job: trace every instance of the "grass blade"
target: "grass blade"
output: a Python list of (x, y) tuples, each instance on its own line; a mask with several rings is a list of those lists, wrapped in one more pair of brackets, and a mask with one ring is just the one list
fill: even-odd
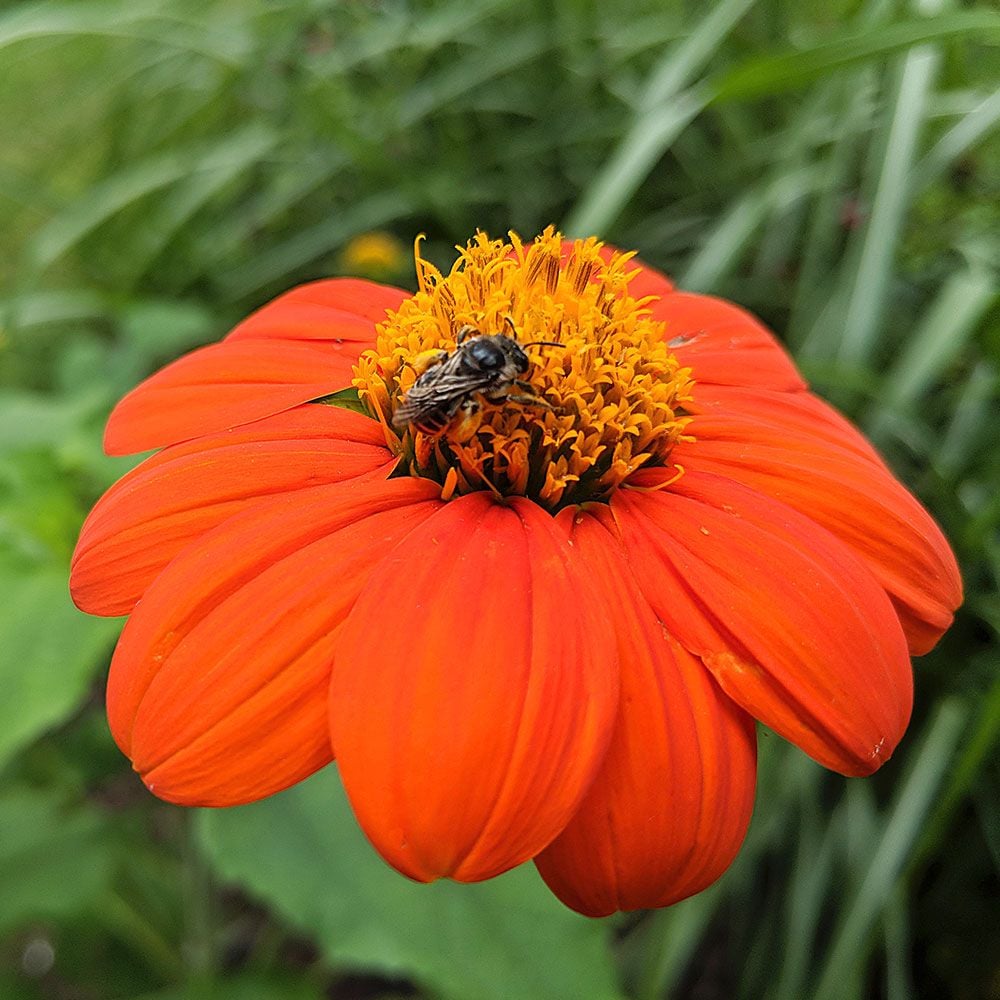
[(278, 137), (269, 131), (250, 127), (211, 144), (174, 150), (147, 159), (106, 179), (52, 220), (38, 232), (28, 247), (29, 259), (34, 267), (43, 270), (51, 265), (114, 215), (148, 195), (185, 180), (200, 172), (227, 174), (258, 159), (276, 144)]
[(1000, 88), (983, 99), (979, 105), (965, 115), (941, 137), (931, 150), (921, 159), (914, 169), (912, 182), (914, 195), (924, 191), (945, 172), (947, 168), (1000, 124)]
[(886, 1000), (907, 1000), (914, 995), (909, 968), (909, 957), (911, 953), (911, 936), (905, 894), (897, 888), (885, 912), (883, 922), (886, 956)]
[(770, 1000), (797, 1000), (802, 996), (817, 929), (834, 870), (834, 859), (837, 843), (844, 836), (842, 818), (845, 814), (842, 810), (829, 822), (825, 834), (820, 842), (814, 802), (807, 802), (798, 842), (798, 852), (786, 901), (787, 916), (784, 929), (784, 945), (777, 985), (773, 993), (768, 994)]
[(604, 233), (610, 228), (629, 199), (676, 137), (703, 108), (704, 98), (698, 93), (692, 91), (681, 95), (667, 106), (641, 116), (584, 193), (580, 201), (565, 219), (562, 229), (571, 238)]
[(232, 20), (222, 29), (203, 23), (187, 23), (171, 12), (177, 8), (166, 8), (159, 2), (141, 3), (132, 2), (119, 4), (76, 4), (56, 5), (41, 3), (22, 6), (0, 15), (0, 49), (28, 40), (58, 37), (102, 36), (114, 38), (140, 39), (173, 48), (190, 51), (235, 67), (243, 64), (249, 53), (249, 36)]
[(218, 284), (224, 297), (230, 300), (252, 295), (263, 287), (284, 277), (338, 247), (354, 234), (383, 226), (392, 220), (413, 212), (414, 207), (408, 194), (401, 192), (386, 192), (373, 194), (311, 227), (303, 229), (291, 238), (255, 256), (253, 260), (219, 277)]
[(723, 0), (714, 6), (688, 38), (666, 53), (650, 76), (638, 105), (636, 117), (615, 151), (594, 178), (564, 222), (564, 230), (569, 236), (606, 233), (625, 206), (679, 133), (702, 107), (704, 96), (700, 91), (681, 93), (755, 0)]
[(939, 474), (946, 480), (956, 477), (973, 458), (977, 449), (984, 439), (984, 429), (989, 428), (991, 412), (996, 413), (996, 398), (1000, 390), (1000, 377), (995, 366), (988, 361), (980, 361), (972, 370), (958, 399), (951, 421), (943, 438), (934, 461)]
[(921, 47), (910, 52), (906, 57), (897, 92), (870, 218), (865, 234), (848, 301), (845, 323), (838, 354), (841, 361), (851, 366), (861, 366), (871, 357), (887, 302), (888, 288), (901, 228), (909, 201), (909, 178), (919, 132), (925, 116), (927, 100), (939, 58), (935, 50)]
[(929, 727), (913, 768), (901, 790), (854, 896), (840, 921), (813, 996), (815, 1000), (836, 1000), (841, 997), (844, 977), (852, 975), (859, 969), (867, 952), (867, 943), (871, 930), (883, 909), (934, 804), (942, 781), (954, 755), (967, 715), (965, 708), (955, 699), (941, 705)]
[(995, 276), (983, 268), (971, 267), (950, 276), (885, 379), (885, 392), (879, 399), (879, 412), (871, 426), (872, 434), (876, 437), (885, 432), (889, 418), (911, 408), (960, 353), (996, 296), (997, 286)]
[(721, 76), (712, 86), (712, 103), (751, 99), (791, 90), (828, 75), (833, 71), (922, 44), (973, 35), (980, 42), (1000, 42), (1000, 14), (986, 9), (975, 9), (886, 25), (874, 32), (868, 27), (851, 30), (840, 37), (805, 50), (788, 52), (747, 61)]
[(721, 219), (678, 279), (678, 285), (690, 291), (712, 291), (746, 248), (770, 212), (786, 207), (803, 197), (815, 188), (820, 174), (814, 169), (807, 167), (782, 174), (762, 188), (753, 189), (737, 201)]
[(641, 981), (637, 985), (635, 993), (638, 1000), (653, 1000), (672, 995), (722, 898), (722, 893), (717, 883), (705, 891), (655, 915), (655, 941), (649, 944), (650, 949), (657, 948), (654, 957), (646, 963)]
[[(936, 851), (940, 851), (943, 838), (957, 810), (965, 800), (985, 762), (995, 760), (1000, 739), (1000, 678), (978, 699), (981, 708), (974, 726), (949, 774), (948, 784), (943, 794), (935, 803), (933, 811), (921, 831), (921, 836), (911, 856), (911, 866), (915, 867), (927, 861)], [(999, 664), (991, 663), (994, 668)]]

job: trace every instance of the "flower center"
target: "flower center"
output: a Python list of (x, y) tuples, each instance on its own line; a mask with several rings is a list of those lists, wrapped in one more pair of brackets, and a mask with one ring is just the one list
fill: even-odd
[(446, 276), (420, 256), (419, 237), (415, 249), (419, 291), (378, 327), (375, 349), (364, 352), (355, 368), (354, 384), (371, 415), (381, 421), (401, 462), (396, 472), (441, 481), (446, 496), (488, 489), (500, 495), (526, 495), (552, 511), (585, 501), (603, 501), (638, 468), (664, 464), (690, 419), (682, 409), (691, 397), (690, 369), (680, 367), (665, 339), (664, 324), (649, 316), (648, 301), (629, 296), (631, 254), (601, 254), (602, 244), (591, 238), (566, 245), (551, 226), (528, 246), (511, 232), (509, 243), (477, 233)]

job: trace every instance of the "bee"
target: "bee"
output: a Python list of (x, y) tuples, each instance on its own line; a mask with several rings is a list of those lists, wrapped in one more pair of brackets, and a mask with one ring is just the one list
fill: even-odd
[(440, 351), (411, 386), (402, 404), (394, 413), (392, 422), (397, 429), (410, 425), (427, 435), (437, 435), (449, 427), (461, 410), (464, 421), (475, 421), (468, 436), (475, 432), (483, 400), (493, 403), (509, 400), (525, 405), (550, 407), (521, 376), (528, 372), (530, 364), (525, 348), (536, 346), (562, 346), (555, 342), (539, 341), (522, 345), (511, 337), (501, 334), (483, 334), (473, 325), (465, 325), (457, 334), (455, 351)]

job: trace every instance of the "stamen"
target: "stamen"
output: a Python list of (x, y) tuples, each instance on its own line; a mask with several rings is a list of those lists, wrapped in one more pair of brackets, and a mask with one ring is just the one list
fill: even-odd
[(546, 290), (549, 295), (555, 295), (558, 285), (560, 275), (559, 260), (554, 254), (546, 258), (545, 263), (545, 268)]

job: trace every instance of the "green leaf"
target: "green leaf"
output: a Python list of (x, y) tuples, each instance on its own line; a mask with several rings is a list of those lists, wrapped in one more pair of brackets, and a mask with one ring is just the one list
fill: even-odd
[(1000, 14), (979, 8), (881, 26), (876, 32), (869, 26), (854, 28), (831, 40), (800, 51), (791, 51), (748, 60), (721, 76), (713, 85), (713, 103), (749, 99), (784, 92), (825, 76), (832, 71), (921, 44), (969, 35), (981, 42), (1000, 42)]
[(57, 566), (42, 565), (26, 568), (9, 559), (0, 561), (0, 592), (5, 596), (0, 608), (0, 686), (5, 695), (0, 700), (0, 768), (17, 752), (70, 714), (83, 699), (121, 625), (118, 619), (96, 619), (83, 614), (72, 605), (68, 594), (65, 571)]
[(16, 328), (22, 330), (49, 324), (69, 324), (77, 321), (100, 320), (106, 318), (110, 311), (109, 306), (104, 297), (94, 290), (77, 288), (35, 292), (0, 300), (0, 316)]
[(365, 416), (371, 416), (359, 397), (358, 390), (352, 387), (338, 391), (317, 401), (324, 404), (347, 409)]
[(153, 993), (144, 994), (133, 1000), (323, 1000), (324, 994), (319, 987), (303, 982), (301, 976), (265, 977), (254, 975), (242, 975), (235, 978), (212, 982), (210, 986), (200, 987), (190, 984)]
[(121, 326), (130, 347), (137, 353), (144, 364), (148, 364), (154, 359), (170, 358), (208, 341), (215, 331), (216, 321), (208, 310), (193, 302), (162, 300), (142, 300), (134, 302), (121, 311)]
[(96, 810), (85, 806), (65, 807), (54, 794), (17, 789), (0, 795), (0, 934), (31, 920), (58, 919), (78, 913), (94, 903), (111, 884), (113, 850), (104, 819)]
[(170, 48), (192, 51), (227, 64), (238, 65), (246, 58), (248, 35), (231, 24), (226, 26), (227, 30), (205, 24), (186, 21), (170, 13), (159, 0), (141, 3), (129, 0), (125, 3), (58, 4), (42, 3), (20, 5), (0, 16), (0, 49), (26, 40), (93, 35), (124, 38), (138, 38), (155, 42)]
[(30, 244), (29, 252), (34, 265), (42, 270), (48, 267), (115, 215), (153, 193), (177, 184), (190, 188), (194, 176), (203, 173), (228, 178), (233, 172), (245, 169), (272, 149), (278, 138), (271, 131), (252, 126), (227, 135), (216, 142), (197, 144), (148, 157), (109, 177), (90, 189), (40, 230)]
[(93, 410), (96, 402), (104, 397), (99, 389), (84, 394), (58, 396), (25, 390), (11, 389), (0, 389), (0, 452), (49, 445), (53, 446), (72, 435)]
[(603, 1000), (617, 997), (605, 923), (587, 920), (563, 908), (527, 866), (485, 883), (470, 886), (447, 882), (418, 886), (391, 870), (377, 856), (356, 826), (334, 768), (328, 768), (300, 786), (252, 806), (200, 813), (202, 841), (222, 878), (243, 883), (250, 892), (272, 904), (290, 923), (314, 935), (329, 960), (341, 966), (404, 975), (447, 998), (577, 1000)]

